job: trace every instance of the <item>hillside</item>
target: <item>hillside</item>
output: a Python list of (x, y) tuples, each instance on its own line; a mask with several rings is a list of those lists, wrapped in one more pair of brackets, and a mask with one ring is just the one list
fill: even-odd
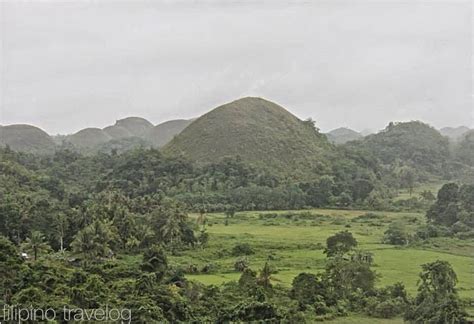
[(126, 129), (132, 136), (141, 137), (143, 138), (153, 127), (153, 124), (151, 123), (147, 120), (143, 118), (137, 117), (128, 117), (123, 119), (119, 120), (116, 121), (115, 126), (117, 126)]
[(121, 126), (116, 125), (112, 125), (104, 128), (103, 131), (112, 138), (117, 139), (132, 137), (133, 136), (131, 132), (127, 129)]
[(129, 117), (117, 121), (114, 125), (108, 126), (103, 129), (95, 128), (86, 128), (72, 135), (67, 136), (65, 140), (73, 145), (79, 151), (83, 153), (106, 152), (110, 152), (113, 150), (119, 152), (123, 152), (136, 147), (149, 145), (147, 138), (149, 132), (153, 129), (153, 125), (145, 119), (138, 117)]
[(377, 157), (385, 164), (393, 164), (399, 161), (412, 166), (418, 169), (433, 173), (439, 173), (443, 165), (449, 158), (449, 143), (447, 138), (443, 136), (435, 129), (428, 125), (418, 121), (411, 121), (413, 122), (390, 123), (385, 130), (373, 135), (368, 136), (356, 143), (350, 143), (346, 145), (353, 145), (360, 146)]
[(154, 147), (162, 147), (171, 141), (173, 138), (175, 136), (182, 132), (193, 120), (184, 120), (173, 120), (162, 123), (156, 126), (149, 130), (146, 136), (147, 140), (152, 143)]
[(461, 127), (447, 127), (440, 129), (440, 133), (444, 136), (448, 137), (451, 140), (456, 142), (463, 139), (464, 135), (468, 133), (470, 130), (469, 128), (464, 126), (459, 126)]
[(341, 127), (333, 130), (326, 134), (326, 137), (327, 135), (329, 141), (335, 144), (344, 144), (350, 141), (361, 139), (363, 136), (359, 133), (355, 131), (348, 128)]
[(469, 166), (474, 167), (474, 130), (471, 130), (463, 136), (463, 138), (459, 143), (459, 144), (456, 149), (456, 154), (458, 159), (462, 162)]
[(38, 154), (46, 154), (53, 153), (55, 149), (55, 144), (52, 138), (45, 132), (39, 128), (31, 125), (17, 124), (19, 125), (0, 126), (0, 146), (9, 146), (12, 150)]
[(332, 153), (334, 149), (327, 139), (316, 130), (312, 122), (300, 120), (279, 105), (260, 98), (249, 97), (234, 101), (216, 108), (196, 120), (164, 147), (164, 153), (174, 155), (183, 155), (188, 158), (199, 163), (207, 163), (214, 162), (226, 156), (240, 156), (242, 160), (258, 166), (274, 169), (285, 174), (300, 174), (304, 172), (320, 172), (328, 165), (328, 158)]
[(87, 153), (92, 151), (96, 149), (100, 145), (105, 143), (111, 140), (111, 138), (106, 132), (101, 129), (97, 128), (86, 128), (72, 135), (67, 136), (66, 141), (70, 143), (79, 151), (83, 153)]

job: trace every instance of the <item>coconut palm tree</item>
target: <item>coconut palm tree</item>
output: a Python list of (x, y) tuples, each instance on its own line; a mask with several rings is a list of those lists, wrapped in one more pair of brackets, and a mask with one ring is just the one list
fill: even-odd
[(49, 251), (51, 248), (45, 241), (44, 236), (41, 232), (37, 231), (32, 231), (30, 237), (28, 237), (22, 245), (22, 248), (27, 251), (31, 251), (33, 253), (34, 261), (38, 260), (37, 259), (39, 254), (45, 252)]

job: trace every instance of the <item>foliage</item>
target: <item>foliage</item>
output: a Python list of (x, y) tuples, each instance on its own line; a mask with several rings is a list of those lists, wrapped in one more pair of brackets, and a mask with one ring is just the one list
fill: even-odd
[(402, 223), (398, 222), (392, 222), (386, 232), (384, 234), (384, 242), (389, 244), (396, 245), (407, 245), (409, 242), (409, 235), (406, 228), (405, 227)]
[(328, 238), (326, 242), (326, 246), (325, 253), (329, 256), (340, 256), (350, 251), (357, 246), (357, 240), (353, 236), (351, 232), (347, 231), (343, 231), (336, 234)]
[(422, 271), (420, 274), (420, 281), (418, 289), (418, 294), (413, 303), (412, 307), (406, 314), (405, 319), (414, 323), (422, 322), (437, 323), (467, 323), (465, 317), (467, 315), (463, 309), (455, 288), (457, 281), (457, 277), (450, 264), (444, 261), (438, 261), (422, 265)]

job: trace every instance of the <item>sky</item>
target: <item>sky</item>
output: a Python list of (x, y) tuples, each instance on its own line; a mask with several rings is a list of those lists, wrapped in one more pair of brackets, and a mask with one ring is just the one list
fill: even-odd
[(220, 105), (245, 96), (259, 96), (280, 104), (301, 119), (312, 118), (324, 132), (342, 126), (360, 130), (380, 130), (391, 121), (422, 120), (436, 127), (465, 125), (474, 128), (473, 80), (473, 2), (458, 0), (433, 1), (419, 0), (282, 1), (278, 0), (136, 1), (26, 1), (0, 0), (0, 124), (33, 124), (52, 134), (69, 134), (87, 127), (105, 127), (126, 116), (141, 116), (156, 124), (171, 119), (196, 117)]

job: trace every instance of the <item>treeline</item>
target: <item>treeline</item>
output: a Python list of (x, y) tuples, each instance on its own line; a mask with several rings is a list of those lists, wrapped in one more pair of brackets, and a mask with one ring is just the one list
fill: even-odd
[[(58, 151), (52, 156), (42, 157), (14, 152), (4, 148), (0, 153), (0, 177), (2, 184), (0, 188), (0, 233), (19, 243), (25, 240), (32, 231), (41, 231), (51, 246), (68, 248), (77, 233), (101, 222), (103, 227), (111, 227), (112, 234), (120, 234), (121, 240), (110, 239), (122, 247), (158, 243), (159, 230), (151, 228), (160, 218), (159, 211), (169, 205), (179, 215), (190, 211), (204, 213), (217, 211), (226, 212), (245, 210), (284, 210), (320, 207), (355, 208), (390, 210), (410, 209), (427, 210), (437, 198), (429, 191), (408, 200), (392, 200), (398, 188), (414, 186), (414, 171), (406, 166), (394, 167), (389, 170), (380, 169), (371, 156), (355, 150), (345, 149), (346, 159), (335, 160), (331, 172), (314, 180), (299, 182), (245, 164), (238, 158), (226, 158), (213, 164), (198, 166), (184, 159), (163, 156), (158, 150), (137, 149), (123, 154), (101, 154), (86, 156), (67, 150)], [(428, 213), (429, 218), (465, 233), (473, 225), (472, 214), (472, 186), (449, 184), (440, 191), (437, 202)], [(139, 242), (150, 236), (151, 231), (155, 240), (147, 243)], [(187, 237), (186, 242), (192, 244), (192, 239)]]

